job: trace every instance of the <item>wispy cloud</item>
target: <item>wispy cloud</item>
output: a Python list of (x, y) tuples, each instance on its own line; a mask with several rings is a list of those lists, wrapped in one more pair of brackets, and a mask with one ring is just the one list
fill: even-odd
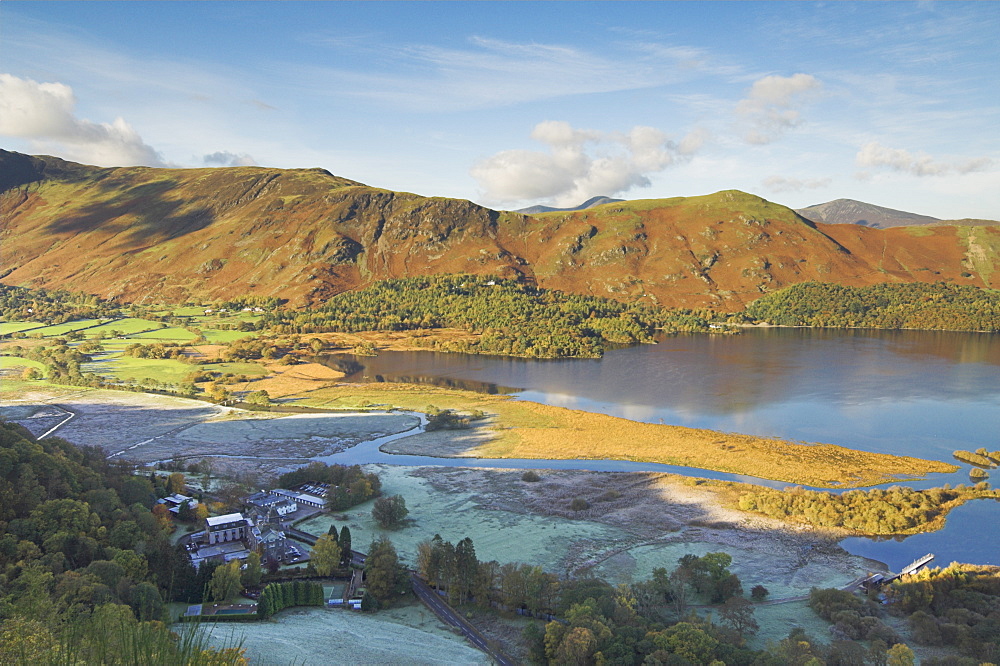
[(802, 179), (773, 175), (764, 179), (761, 183), (763, 187), (772, 192), (778, 193), (797, 192), (804, 190), (819, 189), (828, 187), (832, 182), (832, 178)]
[(154, 148), (146, 144), (130, 124), (120, 117), (110, 123), (95, 122), (77, 117), (75, 113), (76, 99), (70, 86), (56, 82), (41, 83), (7, 74), (0, 74), (0, 135), (29, 139), (41, 150), (54, 149), (71, 159), (102, 166), (123, 166), (128, 165), (165, 166), (163, 159)]
[(818, 90), (823, 85), (814, 76), (802, 73), (798, 73), (788, 77), (773, 75), (764, 77), (754, 82), (747, 96), (736, 105), (736, 113), (750, 123), (750, 127), (744, 135), (746, 141), (753, 144), (767, 144), (776, 140), (789, 129), (798, 126), (802, 121), (800, 111), (795, 107), (803, 101), (809, 93)]
[(992, 159), (985, 157), (979, 157), (949, 162), (937, 160), (923, 152), (912, 153), (904, 149), (891, 148), (883, 145), (876, 141), (872, 141), (863, 145), (857, 153), (855, 161), (858, 166), (869, 168), (882, 168), (915, 176), (938, 176), (948, 174), (966, 174), (985, 170), (993, 164)]
[(337, 83), (331, 87), (339, 93), (421, 112), (464, 110), (499, 107), (566, 96), (644, 89), (677, 83), (707, 73), (709, 57), (703, 50), (646, 43), (624, 45), (598, 52), (579, 47), (552, 43), (527, 43), (472, 36), (464, 48), (446, 47), (431, 44), (383, 45), (374, 50), (366, 71), (316, 67), (296, 71), (304, 85), (315, 85), (316, 80)]
[(676, 162), (686, 160), (700, 149), (706, 138), (701, 131), (692, 132), (678, 141), (672, 140), (660, 130), (650, 127), (636, 126), (626, 133), (612, 133), (573, 128), (568, 122), (549, 121), (537, 124), (530, 137), (545, 145), (547, 151), (510, 150), (501, 152), (475, 165), (470, 172), (485, 191), (485, 199), (500, 203), (523, 202), (542, 199), (553, 199), (558, 206), (570, 206), (596, 195), (615, 195), (637, 187), (646, 187), (650, 185), (649, 175), (660, 172)]

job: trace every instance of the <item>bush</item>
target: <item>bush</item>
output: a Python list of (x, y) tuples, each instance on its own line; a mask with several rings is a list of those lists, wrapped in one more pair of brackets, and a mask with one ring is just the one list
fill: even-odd
[(751, 589), (751, 598), (755, 601), (763, 601), (769, 594), (769, 590), (762, 585), (758, 584)]
[(541, 480), (541, 476), (532, 470), (526, 470), (522, 475), (521, 480), (527, 482), (537, 482)]
[(574, 511), (580, 511), (585, 510), (590, 508), (590, 505), (588, 501), (582, 498), (574, 498), (570, 504), (570, 509)]
[(957, 450), (953, 452), (953, 456), (958, 460), (983, 467), (994, 467), (994, 462), (984, 455), (963, 450)]

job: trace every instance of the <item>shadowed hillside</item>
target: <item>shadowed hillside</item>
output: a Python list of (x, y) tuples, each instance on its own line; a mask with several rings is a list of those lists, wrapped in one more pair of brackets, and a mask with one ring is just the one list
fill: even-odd
[(788, 208), (742, 192), (726, 191), (707, 196), (609, 203), (580, 211), (527, 215), (490, 210), (464, 200), (420, 196), (369, 187), (319, 169), (284, 170), (256, 167), (208, 169), (99, 168), (0, 151), (0, 242), (3, 246), (3, 282), (13, 285), (69, 289), (142, 302), (232, 298), (248, 294), (286, 298), (294, 305), (317, 304), (334, 294), (386, 278), (460, 272), (525, 278), (543, 287), (629, 300), (639, 298), (662, 305), (735, 309), (769, 291), (808, 280), (859, 286), (878, 283), (951, 281), (978, 286), (999, 286), (993, 270), (1000, 250), (1000, 229), (994, 227), (942, 226), (880, 230), (853, 225), (827, 225), (810, 222)]

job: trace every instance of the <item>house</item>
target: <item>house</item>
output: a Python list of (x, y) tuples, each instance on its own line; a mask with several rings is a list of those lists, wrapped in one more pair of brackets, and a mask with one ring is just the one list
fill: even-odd
[(254, 536), (251, 532), (252, 524), (241, 512), (206, 518), (208, 545), (214, 545), (220, 543), (240, 540), (245, 541), (250, 549), (254, 549), (256, 545), (253, 541)]
[(178, 516), (180, 512), (180, 506), (186, 502), (188, 503), (190, 509), (194, 509), (199, 503), (196, 499), (177, 493), (163, 498), (157, 501), (157, 503), (166, 505), (171, 513), (176, 516)]
[(245, 503), (249, 506), (257, 508), (265, 513), (272, 508), (277, 512), (279, 516), (284, 517), (298, 509), (298, 505), (296, 500), (285, 496), (277, 495), (262, 491), (246, 497)]
[(270, 562), (274, 561), (279, 562), (283, 559), (287, 551), (288, 545), (287, 538), (284, 532), (269, 526), (266, 526), (260, 529), (260, 540), (259, 544), (263, 562)]
[(200, 564), (205, 561), (214, 560), (224, 564), (234, 560), (244, 561), (249, 557), (250, 551), (244, 546), (243, 542), (238, 541), (236, 542), (220, 542), (214, 545), (204, 546), (189, 554), (189, 556), (195, 568), (200, 568)]

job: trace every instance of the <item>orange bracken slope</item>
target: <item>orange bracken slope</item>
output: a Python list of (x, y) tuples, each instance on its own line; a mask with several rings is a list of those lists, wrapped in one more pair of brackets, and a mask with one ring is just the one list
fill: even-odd
[(491, 210), (463, 200), (421, 196), (369, 187), (317, 169), (282, 170), (256, 167), (209, 169), (98, 168), (0, 150), (0, 278), (5, 284), (78, 290), (131, 301), (168, 302), (227, 298), (247, 294), (283, 297), (295, 305), (314, 304), (334, 294), (384, 278), (460, 272), (522, 275), (544, 287), (630, 300), (639, 298), (664, 305), (736, 309), (766, 292), (809, 279), (861, 286), (880, 282), (949, 281), (980, 286), (1000, 286), (994, 271), (1000, 246), (1000, 227), (968, 226), (903, 227), (882, 230), (850, 225), (813, 224), (785, 207), (743, 192), (727, 191), (707, 196), (611, 203), (582, 211), (526, 215)]

